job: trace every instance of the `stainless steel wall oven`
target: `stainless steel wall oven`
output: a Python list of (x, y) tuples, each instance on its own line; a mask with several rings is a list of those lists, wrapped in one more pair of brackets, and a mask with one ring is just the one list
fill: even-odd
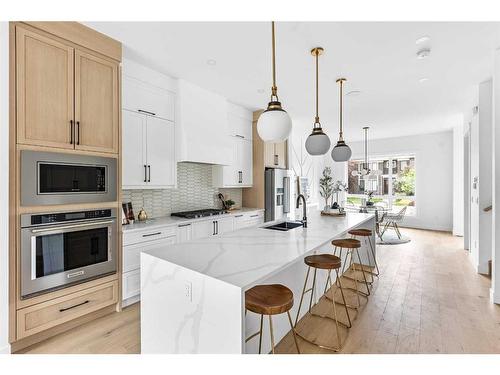
[(46, 213), (47, 214), (29, 214), (21, 215), (21, 298), (27, 298), (73, 284), (82, 282), (116, 272), (117, 236), (116, 209), (100, 209), (87, 211)]

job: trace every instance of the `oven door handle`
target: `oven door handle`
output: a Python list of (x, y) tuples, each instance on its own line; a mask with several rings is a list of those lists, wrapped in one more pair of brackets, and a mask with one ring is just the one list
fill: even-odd
[(70, 225), (64, 226), (50, 227), (38, 229), (32, 229), (31, 232), (33, 233), (50, 232), (54, 231), (70, 229), (77, 228), (95, 226), (101, 226), (105, 224), (111, 224), (115, 222), (114, 220), (110, 220), (108, 221), (102, 221), (89, 223), (85, 223)]

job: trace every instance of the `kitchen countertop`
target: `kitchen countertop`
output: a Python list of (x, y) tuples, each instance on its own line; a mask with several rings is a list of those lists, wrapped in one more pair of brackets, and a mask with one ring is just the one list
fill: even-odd
[[(348, 213), (343, 217), (320, 216), (320, 211), (309, 212), (308, 228), (301, 227), (284, 232), (257, 227), (247, 228), (221, 235), (169, 246), (167, 251), (163, 248), (149, 250), (142, 253), (219, 280), (246, 290), (274, 274), (284, 269), (294, 262), (302, 259), (304, 255), (328, 243), (332, 239), (345, 233), (352, 228), (359, 226), (374, 218), (374, 214)], [(144, 275), (146, 281), (149, 275)], [(268, 222), (264, 226), (272, 224)]]
[(209, 220), (215, 218), (219, 218), (238, 215), (239, 214), (253, 212), (261, 212), (265, 209), (243, 207), (241, 208), (232, 210), (225, 214), (220, 215), (208, 216), (200, 218), (192, 219), (170, 216), (160, 217), (151, 219), (144, 222), (140, 222), (136, 220), (133, 224), (122, 225), (122, 231), (128, 233), (141, 230), (146, 230), (161, 227), (173, 225), (177, 225), (187, 223), (191, 223), (199, 221)]

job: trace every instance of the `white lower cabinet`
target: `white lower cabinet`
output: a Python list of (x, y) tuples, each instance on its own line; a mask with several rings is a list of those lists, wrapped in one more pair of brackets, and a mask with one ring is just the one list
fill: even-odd
[(215, 234), (215, 226), (212, 220), (207, 220), (209, 221), (202, 221), (196, 222), (192, 224), (192, 239), (197, 239), (209, 237)]
[(219, 235), (231, 232), (234, 230), (233, 227), (234, 218), (232, 216), (230, 217), (222, 218), (214, 221), (215, 223), (215, 235)]
[(264, 212), (253, 212), (249, 213), (245, 213), (234, 215), (234, 230), (242, 229), (248, 227), (256, 226), (264, 223)]
[(184, 224), (180, 224), (177, 226), (176, 237), (176, 241), (177, 243), (181, 243), (186, 242), (192, 239), (193, 235), (193, 231), (192, 224), (190, 223), (186, 223)]

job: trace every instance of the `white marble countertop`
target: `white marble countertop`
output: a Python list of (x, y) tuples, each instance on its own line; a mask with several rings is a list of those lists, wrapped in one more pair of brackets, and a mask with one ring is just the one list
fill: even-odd
[[(326, 244), (334, 238), (374, 218), (374, 214), (348, 213), (343, 217), (321, 216), (319, 211), (311, 211), (308, 216), (308, 228), (301, 227), (284, 232), (257, 227), (243, 229), (218, 236), (191, 241), (162, 248), (153, 249), (143, 252), (157, 258), (217, 279), (246, 290), (272, 275), (282, 270), (294, 262), (299, 261), (308, 253)], [(267, 226), (273, 223), (267, 223), (263, 226)]]
[(136, 220), (133, 224), (123, 225), (122, 227), (122, 231), (127, 233), (136, 231), (153, 229), (155, 228), (173, 225), (177, 225), (187, 223), (192, 223), (198, 221), (210, 220), (214, 218), (220, 217), (233, 216), (244, 213), (255, 212), (259, 212), (264, 211), (264, 209), (243, 207), (241, 208), (232, 210), (225, 214), (205, 217), (193, 219), (188, 219), (179, 217), (169, 216), (155, 218), (142, 222)]

